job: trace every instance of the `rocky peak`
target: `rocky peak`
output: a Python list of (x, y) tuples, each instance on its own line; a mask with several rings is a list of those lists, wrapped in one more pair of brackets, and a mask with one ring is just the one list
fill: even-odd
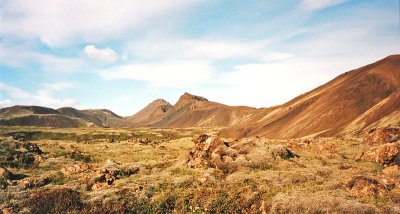
[(195, 103), (202, 102), (208, 102), (208, 100), (207, 99), (203, 97), (190, 94), (186, 92), (179, 98), (179, 99), (175, 105), (175, 109), (178, 109)]

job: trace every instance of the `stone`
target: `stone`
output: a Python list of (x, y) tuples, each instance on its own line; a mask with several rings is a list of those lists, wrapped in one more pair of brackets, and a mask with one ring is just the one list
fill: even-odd
[(265, 139), (257, 138), (245, 138), (240, 140), (236, 140), (232, 142), (225, 142), (216, 136), (209, 136), (204, 134), (193, 137), (193, 141), (196, 146), (189, 152), (188, 163), (189, 168), (214, 168), (226, 172), (232, 172), (239, 168), (244, 166), (256, 168), (268, 165), (267, 162), (271, 162), (297, 157), (299, 157), (282, 145), (269, 145)]
[(10, 171), (4, 167), (0, 165), (0, 179), (12, 180), (14, 176), (14, 174)]
[(32, 177), (27, 177), (29, 178), (22, 179), (22, 180), (18, 182), (18, 186), (22, 189), (26, 189), (37, 188), (44, 186), (50, 183), (50, 178), (46, 177), (40, 177), (36, 178)]
[(67, 176), (80, 173), (91, 170), (92, 169), (92, 165), (85, 163), (81, 163), (83, 164), (76, 164), (72, 166), (62, 168), (61, 171), (63, 174)]
[(383, 169), (382, 172), (385, 175), (395, 177), (400, 177), (400, 167), (397, 165), (392, 165), (394, 166), (390, 166)]
[(378, 146), (372, 147), (368, 150), (364, 152), (360, 155), (359, 159), (366, 161), (369, 161), (377, 163), (381, 165), (394, 165), (392, 164), (400, 165), (400, 143), (388, 143)]
[(380, 183), (379, 181), (374, 178), (368, 176), (360, 175), (352, 178), (347, 184), (348, 189), (354, 194), (358, 196), (383, 196), (387, 194), (388, 190), (385, 185)]
[(376, 128), (370, 129), (364, 138), (364, 143), (369, 144), (381, 144), (392, 143), (397, 141), (400, 140), (400, 127), (385, 127), (383, 128)]

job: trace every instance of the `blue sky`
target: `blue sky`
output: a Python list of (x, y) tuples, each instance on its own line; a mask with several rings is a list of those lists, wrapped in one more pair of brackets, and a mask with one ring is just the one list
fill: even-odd
[(56, 108), (64, 106), (71, 106), (79, 109), (92, 108), (107, 108), (121, 115), (132, 115), (154, 99), (163, 98), (174, 104), (184, 92), (200, 95), (212, 100), (231, 105), (245, 105), (257, 107), (267, 107), (283, 103), (326, 82), (344, 72), (400, 52), (399, 2), (395, 0), (364, 1), (352, 0), (306, 0), (264, 1), (250, 0), (246, 1), (192, 0), (149, 1), (143, 0), (105, 0), (101, 1), (57, 0), (0, 0), (1, 11), (0, 30), (0, 107), (16, 105), (40, 105)]

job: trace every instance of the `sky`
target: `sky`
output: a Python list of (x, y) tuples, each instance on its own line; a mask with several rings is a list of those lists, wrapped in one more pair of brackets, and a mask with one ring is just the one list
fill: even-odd
[(132, 115), (155, 99), (162, 98), (174, 104), (184, 92), (202, 96), (210, 100), (230, 105), (243, 105), (257, 107), (266, 107), (281, 104), (324, 83), (345, 72), (379, 60), (389, 55), (400, 53), (400, 8), (398, 0), (245, 0), (162, 0), (158, 1), (138, 0), (28, 0), (0, 0), (0, 108), (16, 105), (37, 105), (55, 108), (70, 106), (80, 109), (95, 108), (107, 108), (122, 116)]

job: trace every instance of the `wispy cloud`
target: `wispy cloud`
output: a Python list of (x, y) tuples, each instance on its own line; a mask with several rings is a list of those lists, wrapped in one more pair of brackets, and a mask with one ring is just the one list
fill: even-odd
[(346, 2), (348, 0), (302, 0), (302, 4), (301, 2), (302, 7), (308, 10), (318, 10), (336, 5)]
[(11, 100), (7, 99), (3, 100), (0, 100), (0, 108), (8, 107), (12, 105), (12, 104)]
[(118, 80), (120, 79), (142, 81), (153, 87), (164, 87), (177, 88), (194, 87), (201, 83), (205, 82), (210, 78), (211, 78), (214, 72), (214, 68), (209, 63), (201, 61), (168, 61), (170, 62), (158, 63), (150, 63), (132, 64), (119, 66), (105, 70), (99, 71), (99, 75), (106, 80)]
[(0, 42), (0, 64), (18, 68), (25, 68), (30, 67), (32, 63), (40, 66), (40, 71), (57, 72), (63, 72), (72, 73), (78, 70), (83, 70), (86, 66), (85, 61), (78, 57), (65, 57), (48, 54), (33, 50), (33, 48), (28, 46), (18, 45), (20, 46), (1, 44)]
[(203, 38), (193, 39), (189, 39), (170, 36), (163, 36), (163, 38), (155, 37), (150, 38), (136, 42), (132, 42), (127, 45), (126, 50), (131, 54), (136, 56), (137, 58), (145, 60), (152, 59), (180, 59), (191, 60), (198, 59), (215, 61), (220, 60), (244, 58), (262, 60), (277, 60), (281, 58), (286, 58), (291, 56), (291, 54), (269, 50), (271, 44), (276, 43), (276, 39), (263, 39), (251, 41), (220, 40)]
[(86, 45), (84, 49), (84, 54), (88, 57), (92, 59), (103, 61), (108, 63), (112, 63), (116, 61), (118, 58), (118, 57), (117, 53), (113, 50), (109, 48), (97, 48), (96, 46), (92, 45)]
[(62, 99), (54, 97), (54, 93), (57, 91), (60, 91), (67, 88), (71, 88), (73, 84), (60, 82), (54, 83), (46, 83), (42, 85), (42, 87), (34, 92), (29, 92), (21, 89), (17, 87), (0, 82), (0, 91), (3, 96), (2, 100), (0, 100), (0, 106), (5, 107), (13, 105), (38, 105), (56, 108), (67, 106), (71, 106), (75, 107), (80, 103), (75, 99), (66, 98), (68, 99)]
[(173, 14), (199, 2), (199, 0), (180, 0), (160, 1), (134, 0), (104, 0), (100, 2), (93, 0), (79, 1), (81, 0), (31, 0), (28, 5), (24, 0), (7, 0), (2, 2), (2, 33), (8, 35), (23, 38), (38, 38), (43, 42), (50, 46), (61, 46), (82, 41), (91, 42), (100, 41), (109, 38), (114, 38), (124, 32), (145, 26), (147, 23), (155, 20), (162, 21), (162, 17)]

